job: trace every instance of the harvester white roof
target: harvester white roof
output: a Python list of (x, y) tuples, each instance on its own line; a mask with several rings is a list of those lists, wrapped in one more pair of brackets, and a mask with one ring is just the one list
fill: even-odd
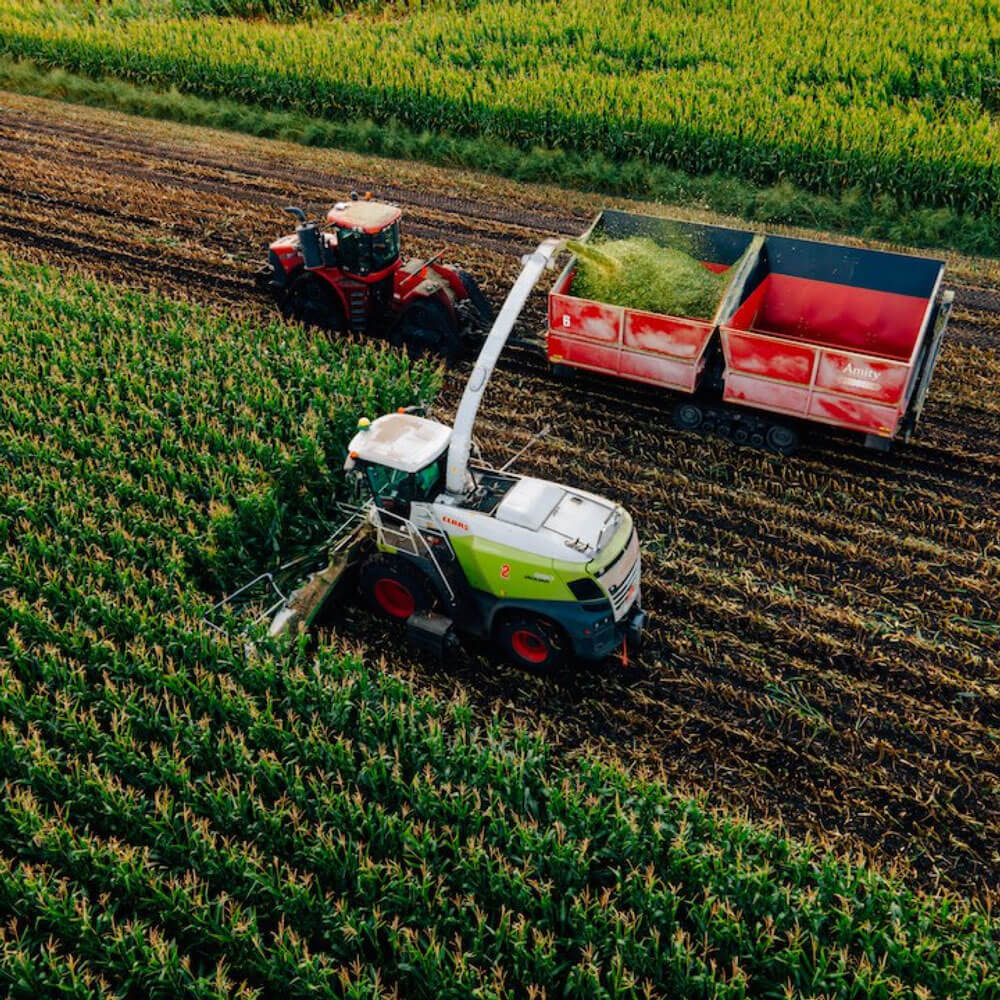
[(447, 447), (451, 436), (451, 428), (436, 421), (406, 413), (392, 413), (377, 418), (365, 429), (359, 429), (349, 444), (349, 452), (354, 457), (409, 473), (415, 472), (425, 467), (441, 455)]

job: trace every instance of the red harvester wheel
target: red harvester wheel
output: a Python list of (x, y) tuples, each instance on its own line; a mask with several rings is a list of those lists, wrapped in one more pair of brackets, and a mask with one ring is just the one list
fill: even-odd
[(374, 595), (377, 602), (386, 613), (395, 618), (406, 619), (414, 612), (416, 603), (414, 597), (406, 587), (395, 579), (384, 577), (376, 581), (374, 587)]
[(518, 656), (532, 663), (543, 663), (549, 655), (548, 645), (542, 637), (530, 631), (523, 629), (519, 629), (511, 636), (511, 644), (513, 649)]
[(497, 644), (512, 664), (534, 674), (545, 675), (555, 672), (567, 660), (568, 644), (562, 630), (552, 622), (539, 616), (527, 615), (516, 615), (501, 622), (495, 629), (494, 637)]
[(368, 561), (362, 569), (359, 583), (361, 592), (369, 608), (381, 617), (397, 621), (404, 621), (416, 612), (429, 610), (434, 605), (434, 594), (429, 582), (421, 571), (402, 558), (380, 555)]

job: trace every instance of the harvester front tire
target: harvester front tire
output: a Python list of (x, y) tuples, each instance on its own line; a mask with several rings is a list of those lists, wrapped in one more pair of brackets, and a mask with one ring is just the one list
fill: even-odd
[(430, 583), (421, 571), (404, 560), (387, 556), (377, 556), (365, 563), (360, 573), (359, 588), (365, 603), (374, 614), (386, 620), (403, 622), (413, 614), (431, 609), (434, 603), (434, 594)]
[(341, 306), (332, 290), (320, 279), (308, 274), (303, 274), (294, 280), (287, 292), (282, 307), (282, 313), (285, 318), (295, 320), (308, 327), (321, 331), (332, 341), (346, 332), (346, 324)]
[(508, 662), (524, 671), (540, 676), (551, 676), (566, 663), (568, 651), (566, 638), (559, 626), (545, 618), (528, 614), (505, 617), (495, 629), (494, 640)]

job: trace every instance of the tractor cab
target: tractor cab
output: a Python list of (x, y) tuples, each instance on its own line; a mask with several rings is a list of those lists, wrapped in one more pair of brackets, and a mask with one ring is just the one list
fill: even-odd
[(336, 245), (337, 263), (343, 271), (366, 280), (379, 280), (389, 270), (399, 265), (400, 256), (400, 227), (401, 209), (388, 204), (370, 200), (354, 200), (335, 204), (325, 218), (332, 230)]
[(345, 468), (354, 471), (379, 510), (409, 520), (412, 502), (431, 503), (443, 489), (445, 468), (445, 455), (451, 436), (451, 428), (432, 420), (403, 412), (385, 415), (372, 422), (361, 419), (358, 431), (352, 440)]
[(368, 198), (353, 198), (335, 204), (322, 220), (308, 217), (303, 207), (287, 206), (285, 210), (298, 221), (294, 232), (270, 243), (267, 262), (258, 272), (257, 284), (271, 290), (284, 316), (320, 330), (332, 339), (349, 331), (380, 336), (415, 356), (434, 354), (453, 363), (464, 344), (492, 323), (492, 309), (472, 276), (441, 263), (440, 252), (427, 259), (402, 261), (400, 239), (401, 210), (397, 206)]

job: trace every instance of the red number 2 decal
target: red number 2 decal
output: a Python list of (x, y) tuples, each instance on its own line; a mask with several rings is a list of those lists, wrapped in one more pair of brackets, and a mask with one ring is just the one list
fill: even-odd
[(500, 574), (501, 578), (505, 579), (509, 578), (510, 574), (510, 564), (502, 564), (500, 570)]

